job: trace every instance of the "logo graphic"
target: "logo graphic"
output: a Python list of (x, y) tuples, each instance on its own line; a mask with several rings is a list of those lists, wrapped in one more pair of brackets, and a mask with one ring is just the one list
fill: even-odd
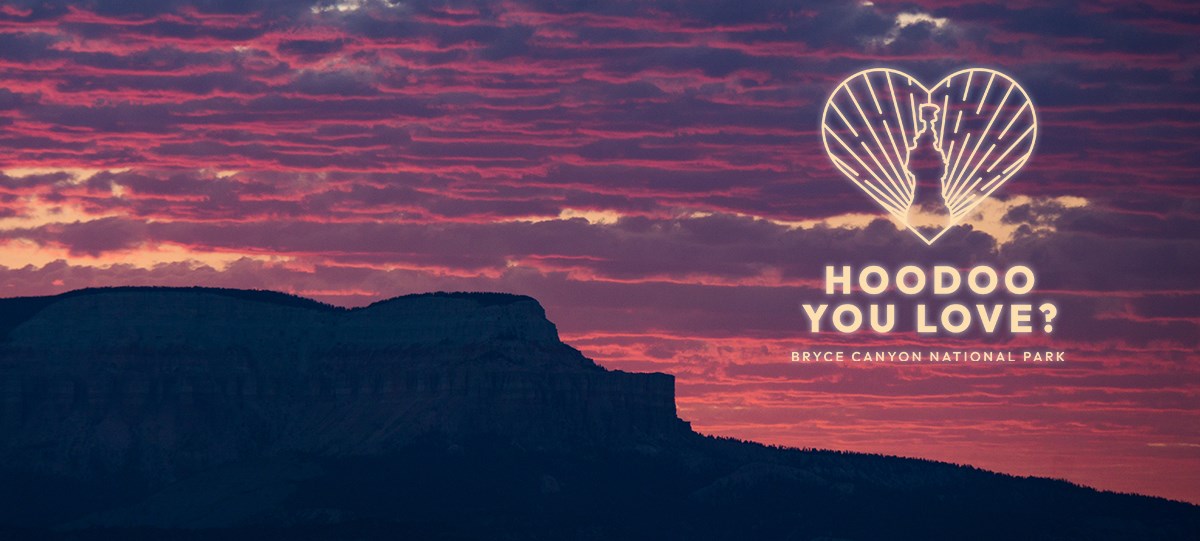
[(1032, 154), (1037, 134), (1036, 108), (1023, 88), (1007, 75), (991, 69), (975, 68), (962, 70), (947, 76), (930, 89), (911, 76), (895, 69), (877, 68), (859, 72), (842, 81), (827, 100), (822, 117), (822, 136), (827, 154), (839, 171), (926, 243), (930, 245), (1018, 172)]

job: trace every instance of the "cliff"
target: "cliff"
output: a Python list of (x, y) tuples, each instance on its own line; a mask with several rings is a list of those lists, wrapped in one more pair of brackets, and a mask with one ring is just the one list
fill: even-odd
[(676, 417), (671, 376), (605, 371), (562, 342), (537, 301), (517, 295), (445, 293), (406, 296), (352, 310), (278, 293), (216, 289), (118, 288), (77, 291), (52, 297), (0, 299), (0, 539), (222, 539), (522, 539), (723, 540), (734, 539), (871, 540), (875, 539), (1088, 540), (1194, 539), (1200, 528), (1200, 507), (1141, 496), (1104, 493), (1060, 481), (1014, 477), (951, 464), (831, 451), (783, 449), (698, 435)]
[(529, 445), (549, 446), (651, 440), (675, 437), (688, 430), (675, 414), (672, 376), (606, 371), (561, 342), (539, 303), (530, 297), (496, 294), (425, 294), (395, 298), (358, 309), (343, 309), (277, 293), (212, 289), (116, 288), (83, 290), (53, 297), (0, 299), (0, 440), (0, 464), (21, 464), (24, 470), (65, 476), (111, 472), (160, 483), (218, 464), (245, 458), (299, 452), (326, 455), (380, 454), (429, 435), (454, 438), (482, 435), (504, 436)]

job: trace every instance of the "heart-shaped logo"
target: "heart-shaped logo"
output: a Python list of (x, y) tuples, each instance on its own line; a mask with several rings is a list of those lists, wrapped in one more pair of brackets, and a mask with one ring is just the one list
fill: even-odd
[(842, 81), (826, 101), (821, 127), (825, 150), (837, 169), (926, 243), (930, 245), (1018, 172), (1030, 157), (1038, 134), (1035, 107), (1024, 89), (1009, 76), (991, 69), (973, 68), (952, 73), (930, 89), (911, 76), (895, 69), (877, 68), (859, 72)]

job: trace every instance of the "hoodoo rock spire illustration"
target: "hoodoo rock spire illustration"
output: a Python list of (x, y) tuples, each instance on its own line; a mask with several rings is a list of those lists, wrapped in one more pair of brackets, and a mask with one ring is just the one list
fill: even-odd
[(909, 188), (913, 194), (911, 203), (908, 208), (907, 220), (910, 224), (923, 225), (917, 223), (917, 214), (932, 215), (939, 229), (949, 224), (951, 217), (946, 201), (946, 191), (944, 182), (945, 170), (944, 150), (938, 135), (938, 128), (940, 124), (940, 107), (934, 104), (922, 104), (919, 109), (920, 117), (917, 131), (908, 145), (905, 169)]

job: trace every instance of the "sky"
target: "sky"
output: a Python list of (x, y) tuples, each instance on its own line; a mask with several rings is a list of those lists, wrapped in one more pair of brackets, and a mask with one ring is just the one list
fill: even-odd
[[(0, 296), (44, 295), (97, 285), (196, 285), (281, 290), (349, 307), (429, 290), (505, 291), (539, 298), (564, 340), (607, 368), (675, 374), (679, 414), (701, 432), (769, 443), (922, 457), (1200, 503), (1200, 88), (1200, 6), (1185, 0), (1138, 3), (939, 0), (908, 2), (577, 1), (415, 2), (399, 0), (37, 2), (0, 3)], [(1038, 142), (1019, 174), (932, 246), (925, 246), (843, 178), (824, 153), (819, 128), (823, 102), (843, 77), (881, 65), (902, 70), (930, 84), (963, 67), (997, 68), (1020, 82), (1038, 108)], [(825, 265), (1027, 265), (1036, 272), (1035, 300), (1054, 300), (1060, 309), (1052, 335), (940, 336), (810, 333), (801, 303), (822, 302)], [(811, 364), (789, 362), (791, 350), (934, 348), (1066, 351), (1068, 362), (1053, 364)]]

